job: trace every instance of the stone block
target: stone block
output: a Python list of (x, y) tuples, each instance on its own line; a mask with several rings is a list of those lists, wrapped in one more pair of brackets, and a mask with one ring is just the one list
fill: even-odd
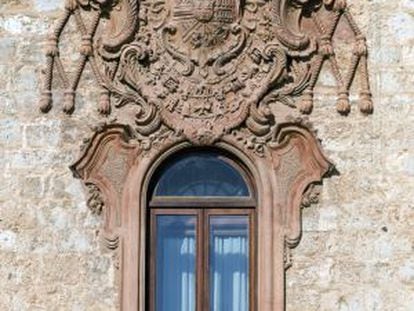
[(51, 11), (57, 10), (62, 8), (62, 3), (58, 1), (40, 0), (34, 0), (34, 8), (41, 13), (45, 12), (46, 13), (50, 12)]
[(61, 122), (57, 120), (53, 120), (51, 121), (41, 121), (37, 124), (32, 124), (25, 126), (25, 130), (26, 146), (30, 148), (45, 149), (57, 149), (59, 143), (61, 138), (60, 126)]
[(22, 148), (23, 144), (22, 126), (18, 120), (8, 118), (6, 119), (0, 119), (0, 148), (10, 150), (15, 149)]

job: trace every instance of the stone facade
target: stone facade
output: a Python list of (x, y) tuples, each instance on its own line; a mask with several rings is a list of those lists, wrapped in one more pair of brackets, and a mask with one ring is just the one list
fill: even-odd
[[(413, 0), (375, 1), (350, 0), (352, 13), (367, 36), (370, 53), (370, 71), (376, 109), (372, 116), (362, 116), (355, 107), (349, 117), (339, 116), (335, 110), (336, 92), (329, 71), (324, 72), (315, 93), (317, 98), (311, 119), (318, 131), (324, 149), (341, 174), (325, 180), (320, 203), (303, 211), (303, 238), (298, 248), (293, 251), (293, 266), (287, 273), (287, 310), (369, 310), (410, 310), (414, 304), (414, 208), (411, 198), (414, 193), (414, 131), (413, 126), (414, 94), (408, 87), (414, 83), (414, 4)], [(101, 119), (90, 102), (95, 102), (99, 91), (91, 87), (91, 73), (84, 75), (75, 112), (70, 118), (55, 108), (46, 117), (37, 111), (38, 83), (44, 58), (42, 48), (50, 26), (58, 17), (64, 1), (28, 0), (5, 0), (0, 3), (0, 151), (1, 158), (0, 213), (0, 310), (117, 310), (117, 287), (111, 255), (101, 249), (98, 242), (102, 218), (93, 214), (86, 208), (86, 198), (80, 182), (72, 177), (68, 167), (78, 156), (79, 141), (91, 134), (90, 127)], [(67, 46), (62, 57), (69, 62), (76, 61), (70, 48), (78, 46), (74, 28), (69, 28), (62, 44)]]

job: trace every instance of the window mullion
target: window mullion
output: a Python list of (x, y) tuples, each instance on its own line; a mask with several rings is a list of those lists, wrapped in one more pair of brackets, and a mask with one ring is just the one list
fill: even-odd
[(204, 299), (204, 265), (205, 267), (204, 258), (204, 227), (205, 229), (204, 220), (204, 211), (199, 209), (197, 213), (198, 214), (198, 218), (197, 241), (197, 269), (196, 273), (197, 285), (197, 311), (204, 311), (203, 301)]
[(203, 235), (203, 260), (204, 264), (203, 271), (204, 275), (203, 276), (203, 303), (204, 311), (210, 311), (210, 301), (209, 278), (209, 244), (210, 240), (209, 227), (209, 214), (207, 209), (203, 209), (203, 220), (204, 226)]

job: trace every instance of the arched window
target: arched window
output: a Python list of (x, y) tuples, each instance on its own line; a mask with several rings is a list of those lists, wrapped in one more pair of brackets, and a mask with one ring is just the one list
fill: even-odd
[(255, 202), (254, 193), (247, 170), (230, 157), (222, 153), (213, 151), (187, 151), (170, 158), (158, 169), (151, 182), (149, 197), (150, 219), (149, 246), (149, 310), (154, 311), (249, 311), (253, 310), (254, 258), (254, 220)]

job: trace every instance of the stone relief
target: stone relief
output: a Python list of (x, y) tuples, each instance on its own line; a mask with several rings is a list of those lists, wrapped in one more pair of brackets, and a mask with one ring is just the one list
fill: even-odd
[[(101, 92), (99, 102), (99, 111), (103, 114), (122, 115), (124, 110), (135, 116), (127, 121), (139, 139), (145, 140), (152, 135), (168, 130), (198, 145), (211, 144), (243, 125), (249, 130), (248, 136), (254, 135), (263, 138), (271, 131), (275, 117), (269, 109), (269, 105), (280, 104), (296, 109), (305, 114), (311, 113), (313, 106), (313, 91), (324, 63), (328, 62), (336, 80), (338, 97), (337, 111), (346, 115), (350, 110), (349, 92), (357, 71), (360, 76), (360, 110), (364, 113), (371, 113), (373, 109), (367, 71), (367, 51), (365, 39), (348, 11), (345, 0), (248, 0), (244, 2), (237, 0), (186, 1), (182, 0), (143, 1), (133, 0), (67, 0), (64, 14), (48, 42), (46, 50), (47, 60), (40, 109), (46, 113), (52, 106), (52, 81), (60, 78), (64, 89), (63, 109), (67, 114), (74, 111), (78, 84), (86, 64), (90, 64)], [(75, 68), (66, 68), (59, 57), (59, 42), (63, 30), (70, 19), (74, 19), (82, 38), (79, 63)], [(348, 24), (354, 39), (354, 45), (348, 71), (344, 74), (340, 71), (332, 42), (340, 20)]]
[[(284, 310), (284, 279), (283, 272), (292, 265), (291, 249), (298, 245), (301, 235), (301, 208), (318, 202), (321, 179), (332, 172), (333, 164), (324, 156), (312, 126), (304, 115), (311, 113), (314, 105), (314, 89), (324, 64), (329, 62), (337, 87), (336, 111), (347, 116), (351, 109), (349, 93), (357, 72), (359, 77), (359, 110), (366, 115), (373, 112), (367, 65), (367, 49), (365, 39), (349, 12), (345, 0), (140, 0), (67, 0), (63, 14), (46, 45), (46, 65), (40, 102), (41, 112), (48, 112), (53, 105), (54, 82), (58, 80), (63, 87), (63, 110), (69, 114), (74, 113), (78, 86), (86, 65), (90, 65), (99, 90), (98, 110), (108, 121), (96, 124), (92, 138), (85, 139), (80, 158), (71, 168), (75, 176), (82, 179), (88, 189), (88, 205), (93, 213), (104, 214), (103, 243), (107, 249), (115, 251), (116, 264), (121, 275), (121, 310), (145, 310), (145, 247), (146, 205), (142, 201), (147, 174), (153, 163), (170, 150), (182, 146), (225, 146), (250, 159), (256, 169), (263, 201), (257, 204), (262, 209), (258, 237), (258, 288), (264, 289), (258, 293), (258, 311)], [(67, 68), (60, 56), (60, 42), (63, 31), (72, 19), (75, 23), (81, 36), (80, 57), (75, 68)], [(352, 54), (347, 71), (343, 73), (340, 68), (333, 43), (340, 23), (347, 26), (349, 38), (353, 39)]]

